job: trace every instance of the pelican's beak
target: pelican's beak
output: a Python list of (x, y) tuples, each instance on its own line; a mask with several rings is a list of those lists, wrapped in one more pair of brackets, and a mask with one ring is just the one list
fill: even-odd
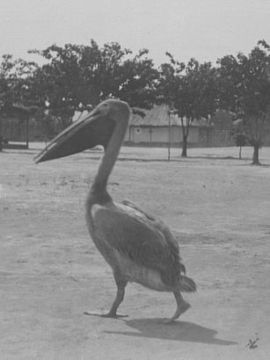
[(71, 155), (96, 146), (97, 145), (101, 145), (106, 146), (110, 138), (115, 124), (113, 120), (108, 121), (108, 117), (101, 113), (98, 107), (89, 114), (83, 118), (73, 123), (59, 134), (52, 140), (49, 143), (40, 153), (35, 156), (34, 161), (37, 163)]

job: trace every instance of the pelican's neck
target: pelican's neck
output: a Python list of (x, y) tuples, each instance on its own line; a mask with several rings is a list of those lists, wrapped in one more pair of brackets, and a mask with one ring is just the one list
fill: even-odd
[(90, 193), (104, 197), (105, 195), (104, 201), (106, 201), (106, 197), (109, 201), (110, 197), (106, 190), (108, 179), (115, 163), (117, 159), (121, 146), (122, 142), (124, 138), (128, 123), (128, 119), (122, 119), (117, 121), (115, 126), (111, 137), (107, 146), (96, 176), (90, 191)]

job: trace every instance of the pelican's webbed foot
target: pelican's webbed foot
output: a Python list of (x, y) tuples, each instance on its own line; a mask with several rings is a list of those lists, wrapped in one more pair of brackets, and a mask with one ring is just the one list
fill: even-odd
[(84, 314), (85, 315), (92, 316), (96, 316), (106, 318), (112, 318), (116, 319), (121, 318), (128, 317), (128, 315), (119, 314), (111, 312), (106, 313), (104, 314), (96, 312), (85, 311)]

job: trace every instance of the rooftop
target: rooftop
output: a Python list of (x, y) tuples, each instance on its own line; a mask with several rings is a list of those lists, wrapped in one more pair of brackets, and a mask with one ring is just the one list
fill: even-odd
[[(171, 114), (169, 119), (169, 107), (164, 104), (161, 105), (156, 105), (150, 110), (143, 110), (145, 117), (135, 114), (133, 114), (130, 121), (130, 125), (135, 126), (155, 126), (157, 127), (168, 126), (170, 120), (171, 125), (175, 125), (180, 126), (181, 124), (181, 120), (177, 115)], [(209, 126), (207, 119), (201, 119), (199, 120), (194, 120), (191, 126)]]

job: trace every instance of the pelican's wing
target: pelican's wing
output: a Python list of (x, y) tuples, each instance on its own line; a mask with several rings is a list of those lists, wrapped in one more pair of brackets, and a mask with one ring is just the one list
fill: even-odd
[(120, 203), (127, 207), (135, 210), (139, 216), (144, 217), (146, 221), (150, 222), (153, 226), (161, 232), (166, 239), (167, 241), (170, 245), (171, 251), (175, 251), (178, 255), (181, 269), (181, 272), (185, 273), (186, 271), (184, 264), (181, 262), (181, 258), (179, 252), (179, 248), (178, 243), (167, 225), (161, 220), (154, 217), (140, 208), (137, 204), (134, 203), (129, 200), (125, 200)]
[(156, 219), (151, 215), (147, 213), (143, 210), (137, 205), (129, 200), (124, 200), (120, 203), (139, 212), (143, 215), (148, 219), (151, 221), (156, 221)]
[(168, 285), (173, 285), (179, 281), (180, 273), (182, 269), (179, 255), (178, 244), (168, 238), (158, 226), (155, 226), (155, 222), (148, 219), (147, 217), (137, 213), (138, 210), (125, 206), (119, 204), (119, 206), (109, 207), (94, 205), (95, 209), (93, 219), (94, 227), (97, 234), (104, 241), (112, 248), (125, 256), (138, 265), (148, 267), (146, 268), (158, 271), (161, 275), (163, 281)]

